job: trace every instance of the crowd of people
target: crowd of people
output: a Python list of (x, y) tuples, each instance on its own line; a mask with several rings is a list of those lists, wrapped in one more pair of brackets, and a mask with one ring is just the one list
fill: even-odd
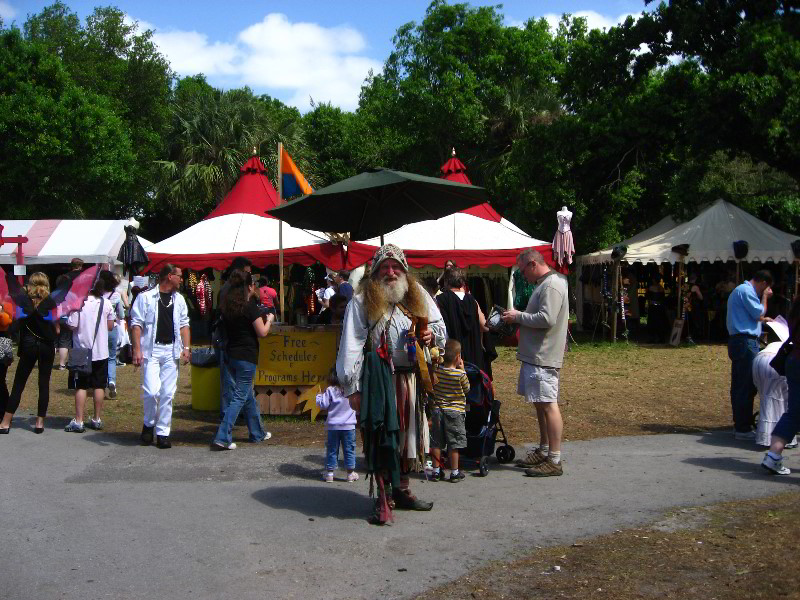
[[(410, 474), (420, 470), (424, 459), (431, 456), (433, 481), (462, 482), (461, 452), (467, 447), (466, 417), (470, 387), (466, 364), (490, 373), (493, 353), (486, 316), (468, 290), (463, 272), (451, 261), (438, 281), (438, 289), (429, 291), (411, 275), (403, 250), (389, 243), (379, 249), (355, 291), (342, 271), (330, 277), (317, 296), (330, 323), (342, 323), (342, 333), (335, 366), (330, 373), (328, 388), (316, 398), (320, 408), (326, 411), (327, 447), (323, 480), (333, 483), (341, 447), (349, 482), (357, 481), (355, 430), (361, 428), (367, 469), (378, 491), (372, 521), (381, 525), (391, 519), (394, 509), (431, 510), (433, 504), (419, 499), (410, 491)], [(129, 331), (133, 364), (142, 369), (143, 423), (140, 442), (163, 449), (171, 448), (172, 405), (179, 375), (179, 361), (190, 361), (189, 309), (180, 291), (183, 270), (169, 263), (160, 270), (155, 287), (135, 291), (132, 303), (118, 290), (119, 278), (102, 270), (80, 309), (53, 321), (54, 301), (46, 274), (32, 273), (24, 290), (30, 305), (24, 317), (17, 320), (19, 361), (10, 394), (6, 386), (8, 333), (0, 330), (1, 434), (7, 434), (32, 370), (38, 364), (39, 399), (34, 431), (41, 434), (49, 402), (50, 379), (58, 348), (58, 368), (69, 369), (68, 387), (75, 390), (75, 414), (65, 431), (101, 430), (105, 391), (115, 398), (118, 336)], [(784, 448), (796, 446), (800, 415), (800, 301), (794, 301), (785, 320), (768, 317), (772, 279), (770, 271), (760, 271), (729, 291), (726, 310), (731, 377), (730, 395), (735, 440), (752, 441), (768, 448), (761, 465), (776, 475), (790, 474), (782, 460)], [(524, 310), (504, 310), (501, 320), (519, 329), (517, 355), (520, 364), (517, 391), (536, 412), (540, 442), (515, 463), (530, 477), (562, 476), (561, 444), (563, 423), (559, 407), (560, 375), (566, 346), (569, 308), (566, 278), (549, 267), (540, 253), (528, 248), (517, 257), (519, 273), (534, 289)], [(213, 450), (235, 450), (232, 434), (238, 417), (243, 414), (251, 442), (259, 443), (272, 437), (263, 425), (253, 386), (259, 351), (259, 339), (268, 336), (278, 308), (277, 291), (255, 278), (248, 259), (237, 258), (218, 297), (219, 315), (213, 331), (221, 378), (220, 423), (210, 444)], [(764, 323), (779, 340), (760, 349)], [(758, 425), (754, 431), (753, 406), (757, 391), (762, 401)], [(423, 373), (418, 354), (431, 357), (432, 369)], [(91, 389), (94, 415), (86, 420), (85, 403)], [(690, 294), (703, 294), (691, 281)]]

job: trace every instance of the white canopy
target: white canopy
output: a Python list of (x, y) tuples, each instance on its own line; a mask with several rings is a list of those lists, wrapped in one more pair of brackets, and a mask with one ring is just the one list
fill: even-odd
[[(67, 220), (50, 219), (46, 220), (0, 220), (0, 225), (4, 226), (3, 237), (25, 236), (29, 239), (23, 246), (24, 264), (29, 265), (62, 264), (68, 263), (74, 258), (79, 258), (88, 263), (120, 264), (116, 259), (120, 248), (125, 239), (124, 227), (129, 224), (130, 220)], [(17, 244), (8, 243), (0, 246), (0, 264), (15, 264), (17, 260)], [(145, 249), (153, 243), (139, 237), (139, 241)]]
[[(279, 220), (245, 213), (238, 213), (219, 216), (201, 221), (167, 239), (152, 245), (148, 250), (148, 254), (169, 254), (173, 255), (194, 254), (232, 254), (236, 255), (249, 252), (278, 249), (278, 232)], [(282, 235), (284, 248), (292, 248), (327, 242), (329, 240), (322, 234), (309, 232), (292, 227), (284, 222)]]
[[(392, 243), (404, 249), (437, 250), (451, 251), (456, 250), (490, 250), (513, 249), (544, 245), (550, 242), (534, 239), (504, 217), (499, 223), (465, 213), (455, 213), (439, 219), (424, 221), (406, 225), (384, 236), (384, 243)], [(363, 243), (380, 247), (380, 238), (374, 238)]]
[[(786, 233), (767, 224), (745, 211), (721, 199), (707, 207), (690, 221), (669, 227), (669, 217), (663, 219), (650, 228), (622, 243), (628, 246), (624, 261), (630, 264), (636, 262), (673, 263), (678, 261), (679, 255), (672, 251), (673, 246), (689, 244), (686, 262), (723, 261), (735, 260), (733, 242), (743, 240), (749, 243), (749, 252), (745, 260), (765, 262), (794, 261), (794, 255), (789, 245), (799, 237)], [(577, 261), (579, 265), (604, 263), (611, 262), (611, 248), (579, 257)]]

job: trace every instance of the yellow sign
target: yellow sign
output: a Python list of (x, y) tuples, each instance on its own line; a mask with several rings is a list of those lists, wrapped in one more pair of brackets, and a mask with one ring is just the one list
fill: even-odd
[(331, 368), (335, 364), (337, 349), (337, 331), (289, 331), (271, 334), (260, 340), (259, 360), (254, 383), (257, 386), (295, 385), (300, 386), (324, 383)]

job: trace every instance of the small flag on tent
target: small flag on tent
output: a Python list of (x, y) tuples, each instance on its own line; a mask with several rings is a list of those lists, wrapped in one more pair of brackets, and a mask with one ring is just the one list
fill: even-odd
[(282, 147), (280, 159), (281, 163), (282, 185), (282, 195), (284, 199), (302, 194), (308, 195), (313, 191), (303, 175), (296, 166), (288, 153)]

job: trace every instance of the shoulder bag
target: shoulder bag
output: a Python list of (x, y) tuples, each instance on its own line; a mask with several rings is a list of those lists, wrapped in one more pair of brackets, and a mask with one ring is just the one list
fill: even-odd
[[(92, 349), (98, 333), (104, 304), (104, 299), (100, 298), (99, 308), (93, 341), (89, 348), (71, 348), (68, 355), (67, 368), (81, 375), (89, 375), (92, 371)], [(79, 323), (80, 321), (80, 313), (79, 315)]]
[(786, 374), (785, 370), (787, 357), (793, 352), (793, 346), (792, 339), (790, 338), (781, 345), (778, 351), (769, 364), (780, 376), (785, 376)]

